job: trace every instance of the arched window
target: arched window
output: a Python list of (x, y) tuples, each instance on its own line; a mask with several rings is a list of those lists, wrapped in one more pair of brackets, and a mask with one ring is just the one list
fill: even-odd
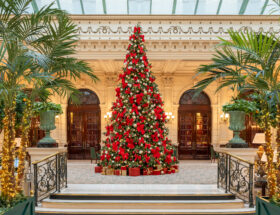
[(79, 89), (80, 93), (81, 94), (75, 95), (74, 94), (73, 102), (71, 98), (69, 100), (69, 105), (75, 104), (80, 105), (99, 105), (100, 103), (99, 99), (95, 92), (92, 91), (88, 89)]
[(195, 90), (189, 90), (185, 92), (184, 93), (181, 97), (179, 103), (181, 105), (210, 105), (210, 100), (208, 96), (203, 92), (199, 93), (198, 95), (194, 96), (195, 94)]

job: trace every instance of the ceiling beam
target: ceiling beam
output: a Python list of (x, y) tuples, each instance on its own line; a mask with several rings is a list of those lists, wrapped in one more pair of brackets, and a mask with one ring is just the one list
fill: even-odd
[(220, 0), (219, 3), (216, 14), (217, 16), (220, 12), (221, 6), (222, 6), (223, 0)]
[(31, 4), (35, 13), (37, 13), (39, 10), (36, 0), (32, 0)]
[(60, 0), (56, 0), (57, 5), (60, 10), (61, 8)]
[(260, 15), (263, 15), (265, 11), (268, 4), (269, 0), (266, 0), (264, 4), (260, 13)]
[(172, 14), (174, 15), (176, 12), (177, 0), (173, 0)]
[(199, 0), (196, 0), (196, 3), (194, 11), (194, 15), (198, 14), (197, 13), (198, 6), (199, 4)]
[(85, 14), (85, 12), (83, 4), (83, 0), (80, 0), (80, 4), (82, 12), (82, 14)]
[(244, 15), (245, 12), (249, 2), (249, 0), (243, 0), (243, 1), (240, 8), (239, 13), (239, 15)]
[(152, 0), (150, 0), (150, 14), (152, 14)]
[(103, 8), (104, 15), (105, 14), (107, 14), (106, 1), (107, 0), (102, 0)]
[(129, 14), (129, 0), (127, 0), (127, 14)]

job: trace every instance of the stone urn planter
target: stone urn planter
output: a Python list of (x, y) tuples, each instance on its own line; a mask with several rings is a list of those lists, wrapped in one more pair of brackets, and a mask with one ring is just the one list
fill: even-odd
[(241, 138), (240, 137), (240, 132), (245, 129), (245, 119), (246, 113), (243, 111), (229, 111), (230, 119), (230, 124), (229, 129), (233, 131), (234, 135), (233, 137), (226, 146), (226, 147), (231, 148), (247, 148), (248, 146), (248, 144)]
[(276, 215), (280, 214), (280, 207), (274, 204), (269, 202), (269, 200), (265, 197), (256, 197), (256, 215)]
[[(24, 201), (17, 204), (13, 207), (7, 210), (4, 214), (5, 215), (35, 215), (35, 208), (34, 197), (30, 197)], [(0, 211), (1, 213), (1, 208)]]
[(49, 148), (54, 147), (58, 147), (58, 145), (54, 139), (50, 136), (50, 131), (55, 129), (56, 128), (55, 124), (55, 120), (56, 112), (52, 110), (47, 110), (49, 111), (44, 111), (40, 112), (40, 129), (44, 130), (45, 132), (45, 137), (40, 140), (37, 145), (37, 147), (44, 147)]

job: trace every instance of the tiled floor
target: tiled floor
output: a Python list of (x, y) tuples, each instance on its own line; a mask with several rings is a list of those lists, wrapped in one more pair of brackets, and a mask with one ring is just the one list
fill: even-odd
[(94, 168), (95, 164), (91, 164), (90, 161), (82, 161), (68, 160), (68, 183), (71, 184), (215, 184), (217, 179), (217, 163), (211, 163), (209, 160), (205, 161), (199, 161), (195, 160), (189, 161), (181, 161), (179, 165), (179, 173), (174, 174), (170, 175), (150, 176), (129, 177), (127, 176), (107, 176), (99, 174), (94, 174)]

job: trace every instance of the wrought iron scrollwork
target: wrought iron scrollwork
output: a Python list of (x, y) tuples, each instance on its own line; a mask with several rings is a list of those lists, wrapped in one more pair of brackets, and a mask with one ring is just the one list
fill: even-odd
[(42, 200), (47, 197), (52, 193), (56, 192), (60, 192), (61, 188), (67, 187), (67, 154), (63, 152), (64, 153), (57, 153), (45, 159), (38, 162), (34, 162), (33, 164), (34, 172), (34, 194), (36, 202), (36, 204)]
[(253, 172), (254, 164), (232, 155), (225, 153), (219, 153), (218, 166), (218, 177), (217, 182), (218, 188), (223, 188), (226, 193), (229, 192), (236, 195), (237, 197), (241, 199), (245, 202), (249, 204), (250, 208), (254, 206), (253, 195)]

